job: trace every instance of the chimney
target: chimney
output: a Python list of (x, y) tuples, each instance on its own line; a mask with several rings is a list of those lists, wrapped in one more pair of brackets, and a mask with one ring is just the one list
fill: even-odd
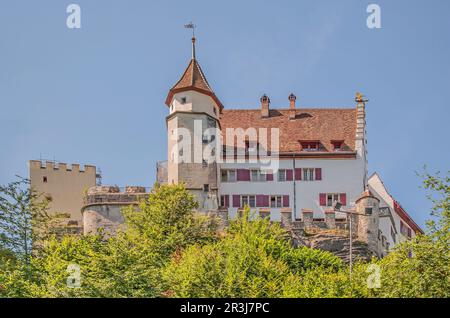
[(296, 107), (295, 109), (296, 96), (292, 93), (291, 93), (288, 98), (290, 102), (289, 119), (294, 120), (296, 116)]
[(268, 118), (269, 116), (269, 110), (270, 98), (265, 94), (261, 97), (260, 102), (261, 100), (261, 116), (264, 118)]

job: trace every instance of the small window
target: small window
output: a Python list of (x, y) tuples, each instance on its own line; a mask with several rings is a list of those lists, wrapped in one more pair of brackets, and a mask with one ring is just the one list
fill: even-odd
[(205, 192), (209, 192), (209, 184), (204, 184), (203, 187), (203, 191)]
[(256, 197), (253, 195), (245, 195), (241, 196), (241, 207), (245, 207), (247, 204), (250, 207), (255, 207), (256, 205)]
[(365, 210), (365, 214), (370, 215), (372, 215), (372, 211), (373, 211), (372, 207), (366, 207)]
[(333, 203), (336, 201), (340, 202), (340, 195), (338, 194), (327, 194), (327, 206), (333, 206)]
[(43, 178), (43, 182), (46, 183), (47, 183), (48, 179), (47, 180), (47, 176), (44, 176)]
[(187, 100), (187, 98), (185, 97), (181, 97), (180, 103), (182, 104), (186, 104)]
[(225, 207), (226, 205), (226, 198), (225, 200), (226, 196), (224, 195), (223, 194), (220, 198), (220, 205), (221, 207)]
[(306, 181), (314, 181), (314, 168), (304, 168), (302, 169), (303, 175), (303, 180)]
[(221, 170), (221, 182), (228, 182), (228, 171), (226, 170)]
[(202, 167), (207, 167), (208, 165), (207, 161), (204, 159), (202, 161)]
[(343, 147), (343, 141), (332, 141), (333, 149), (335, 151), (341, 151)]
[(234, 170), (228, 170), (225, 169), (221, 170), (221, 181), (224, 182), (236, 182), (236, 171)]
[(301, 142), (301, 145), (302, 151), (315, 151), (319, 150), (319, 142), (315, 141), (311, 141), (313, 142)]
[(216, 114), (217, 114), (216, 109), (217, 108), (213, 106), (213, 113)]
[(279, 195), (275, 196), (270, 196), (270, 207), (273, 208), (281, 208), (282, 206), (282, 196), (278, 196)]
[(228, 170), (228, 178), (229, 182), (236, 182), (236, 171), (234, 170)]
[(404, 222), (400, 221), (400, 231), (402, 235), (409, 237), (411, 237), (411, 229), (408, 228)]
[(208, 117), (207, 122), (208, 129), (209, 128), (217, 127), (216, 126), (216, 120), (212, 118)]
[(251, 171), (251, 181), (257, 182), (262, 181), (266, 181), (266, 173), (260, 170), (254, 169), (252, 170)]
[(286, 170), (282, 169), (280, 169), (277, 174), (278, 176), (278, 181), (280, 181), (281, 182), (286, 181)]

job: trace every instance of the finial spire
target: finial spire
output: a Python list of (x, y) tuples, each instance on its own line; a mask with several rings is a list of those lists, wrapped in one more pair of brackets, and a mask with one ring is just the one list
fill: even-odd
[(192, 37), (192, 59), (194, 60), (196, 59), (195, 54), (195, 41), (196, 41), (195, 37)]
[(196, 25), (192, 23), (192, 21), (189, 23), (184, 25), (185, 28), (192, 29), (192, 59), (195, 60), (195, 42), (196, 40), (195, 35), (195, 31)]

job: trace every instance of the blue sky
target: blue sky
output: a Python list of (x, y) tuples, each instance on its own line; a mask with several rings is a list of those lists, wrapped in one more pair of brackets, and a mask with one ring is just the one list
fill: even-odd
[[(0, 5), (0, 185), (12, 181), (15, 174), (26, 176), (28, 159), (48, 158), (70, 163), (77, 162), (97, 165), (103, 170), (104, 183), (121, 185), (134, 184), (149, 186), (154, 182), (156, 161), (166, 159), (165, 117), (168, 111), (164, 103), (168, 90), (179, 78), (190, 58), (190, 34), (182, 25), (192, 19), (197, 25), (197, 57), (210, 83), (226, 108), (253, 108), (259, 106), (259, 98), (264, 92), (270, 96), (273, 107), (287, 107), (289, 93), (295, 92), (300, 107), (354, 107), (354, 93), (361, 90), (370, 100), (367, 106), (369, 172), (378, 171), (392, 193), (422, 227), (431, 207), (415, 173), (426, 163), (430, 171), (446, 171), (449, 167), (448, 119), (450, 114), (447, 100), (450, 89), (450, 2), (446, 0), (422, 1), (345, 0), (341, 1), (169, 1), (43, 0), (39, 1), (1, 0)], [(375, 2), (381, 6), (382, 29), (366, 28), (366, 6)], [(81, 29), (66, 28), (66, 8), (72, 2), (81, 6)]]

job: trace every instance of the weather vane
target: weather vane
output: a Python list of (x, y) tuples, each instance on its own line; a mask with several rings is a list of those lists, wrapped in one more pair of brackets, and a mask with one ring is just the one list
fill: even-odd
[(184, 27), (188, 29), (192, 29), (192, 36), (194, 39), (195, 35), (195, 30), (196, 26), (192, 21), (189, 23), (184, 25)]

